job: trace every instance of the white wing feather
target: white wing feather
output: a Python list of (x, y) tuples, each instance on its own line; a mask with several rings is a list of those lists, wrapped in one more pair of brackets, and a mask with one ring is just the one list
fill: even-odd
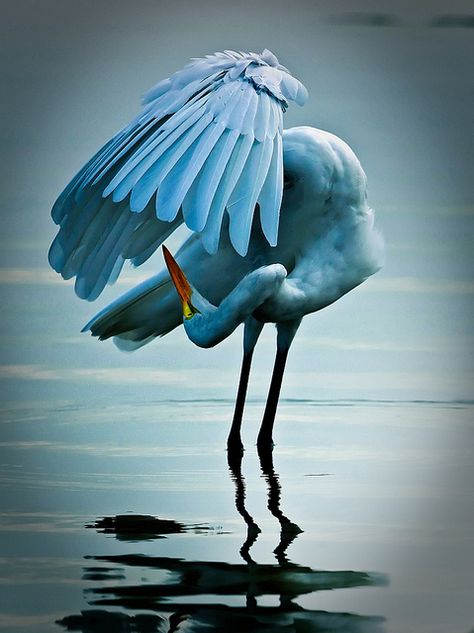
[(183, 69), (159, 83), (146, 94), (141, 114), (113, 138), (90, 160), (65, 189), (53, 207), (52, 217), (61, 228), (48, 253), (51, 265), (66, 278), (76, 277), (75, 291), (80, 297), (94, 300), (107, 284), (116, 279), (126, 258), (138, 265), (145, 261), (183, 220), (191, 230), (202, 232), (203, 245), (211, 254), (217, 251), (225, 212), (229, 215), (229, 234), (233, 247), (242, 257), (247, 253), (256, 205), (260, 207), (260, 220), (264, 234), (271, 245), (276, 244), (283, 185), (283, 160), (281, 146), (282, 114), (290, 100), (302, 105), (308, 96), (305, 87), (286, 70), (269, 50), (261, 54), (226, 51), (194, 60)]

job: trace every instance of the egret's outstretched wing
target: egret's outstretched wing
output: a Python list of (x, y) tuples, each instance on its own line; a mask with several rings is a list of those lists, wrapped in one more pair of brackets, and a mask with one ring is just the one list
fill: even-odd
[(201, 233), (205, 248), (211, 253), (217, 252), (224, 213), (229, 213), (229, 234), (232, 245), (239, 254), (246, 255), (255, 208), (258, 202), (263, 232), (271, 246), (277, 243), (279, 213), (283, 184), (282, 143), (282, 114), (288, 101), (305, 102), (307, 93), (303, 85), (289, 74), (272, 53), (266, 50), (262, 54), (225, 52), (194, 60), (186, 67), (155, 86), (145, 97), (141, 114), (100, 150), (73, 179), (54, 205), (52, 215), (60, 230), (50, 249), (50, 264), (66, 278), (76, 277), (75, 291), (81, 298), (95, 299), (107, 283), (116, 279), (126, 258), (136, 265), (146, 260), (176, 227), (184, 221), (189, 228)]

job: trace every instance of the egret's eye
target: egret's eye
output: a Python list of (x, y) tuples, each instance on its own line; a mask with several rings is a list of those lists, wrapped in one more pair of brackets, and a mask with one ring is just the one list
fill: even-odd
[(294, 185), (295, 180), (294, 179), (291, 175), (286, 172), (284, 174), (284, 189), (286, 190), (291, 189)]

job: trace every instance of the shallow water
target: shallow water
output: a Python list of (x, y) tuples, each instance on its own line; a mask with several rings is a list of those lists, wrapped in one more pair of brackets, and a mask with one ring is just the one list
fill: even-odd
[[(248, 403), (243, 438), (247, 449), (241, 461), (223, 450), (233, 403), (226, 401), (160, 402), (114, 406), (52, 406), (29, 403), (8, 406), (2, 426), (0, 485), (3, 499), (1, 515), (1, 630), (30, 633), (67, 630), (84, 631), (340, 631), (345, 633), (468, 632), (473, 625), (472, 494), (472, 404), (459, 402), (282, 401), (280, 408), (273, 453), (258, 457), (254, 444), (262, 402)], [(166, 526), (135, 516), (144, 515), (176, 521)], [(113, 523), (113, 517), (126, 514), (129, 518)], [(108, 516), (107, 530), (99, 521)]]

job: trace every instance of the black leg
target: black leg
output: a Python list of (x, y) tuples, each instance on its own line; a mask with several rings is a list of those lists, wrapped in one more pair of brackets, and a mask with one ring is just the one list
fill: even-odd
[(245, 320), (244, 327), (243, 356), (240, 377), (233, 419), (227, 443), (228, 450), (235, 453), (237, 450), (243, 452), (243, 446), (240, 433), (250, 371), (253, 354), (254, 349), (264, 324), (251, 316)]
[(238, 389), (233, 418), (231, 427), (227, 442), (228, 450), (234, 452), (237, 450), (243, 451), (243, 446), (240, 433), (244, 407), (248, 384), (253, 352), (253, 350), (249, 352), (244, 353), (242, 363)]
[(262, 449), (266, 450), (273, 445), (272, 436), (273, 427), (279, 398), (282, 380), (288, 354), (288, 348), (280, 349), (278, 347), (276, 355), (270, 387), (267, 400), (263, 418), (257, 440), (257, 444), (259, 451)]

